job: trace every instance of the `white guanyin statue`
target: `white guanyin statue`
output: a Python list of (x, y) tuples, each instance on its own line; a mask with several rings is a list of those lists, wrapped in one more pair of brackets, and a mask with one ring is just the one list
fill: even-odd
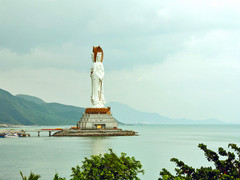
[(93, 47), (93, 52), (91, 55), (91, 56), (93, 63), (91, 70), (91, 75), (90, 73), (91, 81), (91, 86), (92, 84), (91, 91), (91, 99), (92, 107), (96, 108), (100, 108), (104, 107), (105, 102), (103, 85), (104, 75), (104, 69), (102, 61), (103, 59), (103, 52), (100, 46), (96, 47)]

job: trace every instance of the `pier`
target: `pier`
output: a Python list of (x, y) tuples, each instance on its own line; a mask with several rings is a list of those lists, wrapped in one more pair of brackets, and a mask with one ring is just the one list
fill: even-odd
[(49, 137), (53, 136), (52, 135), (52, 132), (64, 131), (62, 130), (64, 129), (58, 128), (54, 129), (0, 129), (0, 133), (24, 133), (24, 134), (32, 132), (36, 132), (38, 135), (38, 137), (40, 137), (40, 133), (43, 132), (49, 132)]
[[(24, 136), (20, 136), (23, 137), (30, 136), (30, 134), (26, 134), (32, 132), (36, 132), (38, 137), (40, 137), (40, 133), (43, 132), (48, 132), (49, 137), (54, 136), (67, 136), (71, 137), (76, 136), (80, 137), (85, 136), (138, 136), (138, 133), (134, 131), (130, 130), (114, 129), (103, 129), (85, 130), (73, 128), (67, 128), (63, 129), (59, 128), (54, 128), (56, 129), (0, 129), (0, 134), (3, 133), (16, 134), (14, 133), (26, 135)], [(53, 136), (52, 133), (52, 132), (54, 132)]]

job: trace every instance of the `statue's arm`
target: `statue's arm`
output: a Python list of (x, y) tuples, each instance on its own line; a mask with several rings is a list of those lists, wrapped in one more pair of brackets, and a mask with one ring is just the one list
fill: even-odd
[(91, 68), (90, 71), (90, 78), (92, 76), (93, 72), (93, 68)]
[(93, 74), (92, 75), (97, 77), (98, 78), (102, 81), (104, 76), (104, 71), (102, 63), (95, 63), (94, 67), (93, 68)]
[(93, 73), (96, 72), (96, 63), (93, 63), (93, 64), (90, 70), (90, 77), (92, 77)]
[(102, 63), (101, 62), (98, 73), (99, 75), (100, 80), (102, 81), (104, 77), (104, 68)]

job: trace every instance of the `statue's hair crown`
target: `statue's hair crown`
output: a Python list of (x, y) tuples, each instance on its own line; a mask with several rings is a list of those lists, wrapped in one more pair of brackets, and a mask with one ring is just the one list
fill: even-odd
[(93, 46), (94, 60), (96, 62), (97, 53), (101, 52), (102, 53), (102, 57), (101, 62), (103, 61), (103, 51), (101, 47), (99, 46), (95, 47)]

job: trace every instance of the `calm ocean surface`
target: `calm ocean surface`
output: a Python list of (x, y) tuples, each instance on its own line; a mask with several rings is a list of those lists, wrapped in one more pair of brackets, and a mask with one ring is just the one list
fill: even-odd
[(21, 179), (19, 172), (21, 170), (23, 174), (28, 176), (31, 171), (42, 176), (40, 179), (47, 180), (53, 178), (56, 171), (59, 175), (68, 179), (71, 173), (71, 167), (81, 164), (85, 157), (88, 157), (93, 154), (106, 153), (110, 147), (119, 155), (123, 152), (130, 156), (135, 156), (136, 159), (141, 161), (146, 174), (140, 179), (148, 180), (157, 179), (159, 176), (159, 172), (163, 167), (173, 172), (175, 164), (170, 162), (170, 158), (175, 157), (194, 167), (207, 166), (213, 165), (206, 160), (202, 151), (197, 147), (199, 143), (205, 143), (210, 149), (215, 150), (221, 146), (227, 148), (228, 143), (235, 143), (240, 145), (240, 125), (158, 125), (156, 126), (122, 126), (119, 128), (134, 130), (138, 132), (139, 136), (131, 137), (48, 137), (48, 133), (41, 133), (41, 137), (37, 137), (37, 133), (31, 133), (31, 138), (0, 138), (0, 180), (17, 180)]

